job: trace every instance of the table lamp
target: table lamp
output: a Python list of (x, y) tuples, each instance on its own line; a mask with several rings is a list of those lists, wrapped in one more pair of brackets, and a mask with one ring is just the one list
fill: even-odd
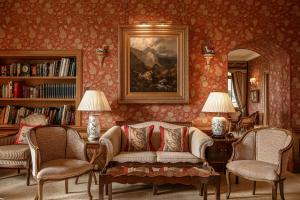
[(213, 137), (224, 137), (224, 135), (226, 128), (226, 120), (224, 117), (220, 116), (220, 113), (226, 113), (235, 112), (235, 110), (228, 93), (220, 92), (211, 92), (208, 97), (202, 109), (202, 112), (213, 112), (217, 113), (217, 116), (213, 117), (212, 120), (212, 129)]
[(84, 95), (77, 109), (79, 111), (85, 111), (89, 112), (89, 115), (87, 129), (88, 141), (93, 141), (97, 140), (100, 136), (100, 130), (101, 130), (99, 117), (99, 113), (96, 112), (111, 111), (111, 109), (107, 99), (105, 95), (102, 91), (98, 90), (87, 90)]

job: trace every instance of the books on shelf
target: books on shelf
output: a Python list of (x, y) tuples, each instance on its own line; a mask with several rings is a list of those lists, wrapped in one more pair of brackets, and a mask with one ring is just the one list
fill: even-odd
[(1, 98), (75, 98), (76, 96), (76, 84), (74, 83), (50, 83), (42, 84), (35, 86), (29, 86), (20, 81), (10, 81), (6, 84), (3, 84), (0, 88), (0, 92)]
[(0, 75), (3, 76), (24, 76), (22, 77), (30, 76), (47, 77), (51, 77), (58, 76), (56, 77), (76, 76), (76, 59), (74, 58), (62, 58), (59, 60), (49, 61), (41, 63), (34, 64), (24, 63), (14, 63), (7, 65), (1, 65), (0, 68)]
[(19, 122), (20, 118), (25, 117), (29, 115), (34, 113), (43, 114), (47, 116), (49, 120), (49, 124), (56, 125), (75, 125), (75, 110), (69, 105), (65, 105), (62, 107), (35, 108), (27, 107), (14, 106), (10, 105), (7, 105), (3, 107), (0, 107), (0, 124), (2, 125), (6, 125), (11, 124), (11, 125), (20, 123)]

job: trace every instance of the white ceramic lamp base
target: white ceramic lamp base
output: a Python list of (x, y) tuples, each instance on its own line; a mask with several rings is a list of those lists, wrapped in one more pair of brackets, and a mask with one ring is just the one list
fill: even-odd
[(226, 130), (226, 119), (223, 117), (217, 116), (212, 118), (212, 131), (213, 135), (211, 136), (216, 137), (217, 137), (221, 138), (225, 136), (224, 135)]
[(91, 141), (95, 141), (99, 139), (100, 135), (100, 129), (101, 131), (100, 124), (99, 115), (95, 115), (91, 114), (90, 113), (88, 121), (87, 130), (88, 140)]

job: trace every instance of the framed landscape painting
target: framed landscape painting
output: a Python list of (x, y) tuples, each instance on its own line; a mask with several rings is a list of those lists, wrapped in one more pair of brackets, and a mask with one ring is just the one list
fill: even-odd
[(119, 88), (119, 103), (189, 103), (188, 75), (188, 26), (178, 26), (166, 25), (162, 26), (156, 25), (150, 26), (119, 26), (119, 79), (120, 83)]

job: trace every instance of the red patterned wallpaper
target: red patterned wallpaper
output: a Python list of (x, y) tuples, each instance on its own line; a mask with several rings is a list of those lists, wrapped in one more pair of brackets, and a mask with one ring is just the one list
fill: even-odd
[[(300, 96), (300, 77), (298, 76), (300, 69), (300, 32), (299, 28), (300, 14), (299, 0), (268, 0), (264, 1), (252, 0), (215, 0), (200, 1), (192, 0), (102, 0), (54, 0), (50, 1), (42, 0), (9, 0), (0, 2), (0, 49), (82, 49), (84, 70), (83, 78), (84, 86), (103, 90), (107, 96), (112, 106), (112, 113), (103, 115), (102, 122), (105, 127), (109, 127), (115, 120), (129, 119), (134, 120), (148, 120), (153, 119), (171, 121), (192, 121), (198, 126), (209, 126), (210, 117), (200, 111), (210, 91), (219, 90), (226, 90), (227, 72), (227, 53), (239, 46), (258, 39), (269, 42), (261, 44), (257, 42), (250, 43), (261, 55), (263, 50), (266, 55), (270, 53), (277, 56), (278, 65), (281, 69), (273, 72), (283, 77), (283, 81), (278, 81), (274, 84), (285, 84), (282, 86), (278, 85), (278, 90), (276, 94), (283, 96), (278, 102), (275, 97), (272, 101), (275, 109), (280, 113), (280, 117), (275, 119), (275, 124), (279, 126), (287, 126), (290, 112), (290, 92), (289, 63), (292, 69), (292, 96), (293, 124), (300, 126)], [(119, 24), (132, 24), (147, 20), (160, 21), (170, 21), (174, 24), (180, 24), (189, 25), (190, 29), (189, 37), (190, 105), (117, 105), (118, 74), (117, 57), (118, 48), (117, 33)], [(209, 42), (215, 49), (217, 53), (213, 61), (211, 71), (206, 71), (204, 67), (204, 60), (201, 54), (201, 47), (205, 41)], [(110, 53), (101, 69), (94, 50), (104, 44), (109, 45)], [(272, 44), (271, 51), (268, 44)]]

